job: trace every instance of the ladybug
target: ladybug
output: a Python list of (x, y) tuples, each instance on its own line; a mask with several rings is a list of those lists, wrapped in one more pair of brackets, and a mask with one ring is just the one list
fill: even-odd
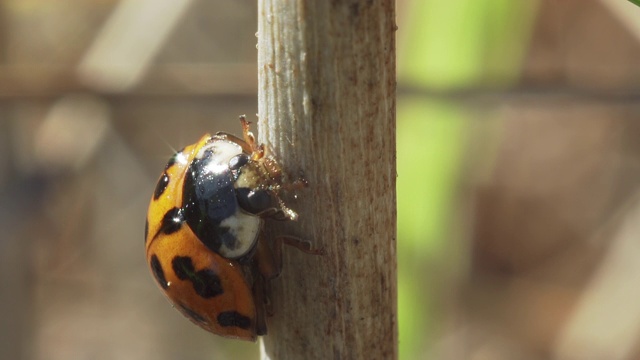
[[(266, 335), (265, 304), (265, 283), (279, 274), (274, 253), (262, 234), (263, 219), (295, 220), (298, 215), (286, 206), (280, 197), (283, 186), (282, 170), (273, 158), (266, 155), (264, 145), (258, 145), (244, 116), (240, 116), (243, 133), (242, 139), (228, 133), (207, 134), (196, 143), (186, 147), (172, 156), (159, 179), (149, 205), (145, 228), (146, 260), (157, 283), (174, 307), (190, 320), (204, 329), (224, 337), (254, 341), (257, 335)], [(283, 242), (313, 253), (306, 244), (289, 238), (282, 238)]]

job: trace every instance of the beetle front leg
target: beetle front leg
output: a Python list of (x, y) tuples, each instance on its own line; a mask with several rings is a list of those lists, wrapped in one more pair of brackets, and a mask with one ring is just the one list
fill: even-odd
[(244, 153), (250, 154), (253, 152), (253, 148), (247, 143), (243, 140), (236, 136), (232, 134), (224, 132), (218, 132), (217, 131), (216, 136), (223, 139), (228, 140), (242, 147)]

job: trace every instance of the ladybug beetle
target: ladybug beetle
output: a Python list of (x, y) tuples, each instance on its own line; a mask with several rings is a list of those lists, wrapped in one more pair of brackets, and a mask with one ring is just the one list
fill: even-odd
[[(159, 179), (149, 205), (145, 228), (146, 260), (157, 283), (175, 308), (197, 325), (208, 331), (224, 337), (255, 341), (257, 335), (266, 335), (265, 304), (265, 283), (280, 273), (274, 253), (262, 234), (263, 219), (296, 220), (297, 213), (285, 206), (279, 195), (283, 187), (282, 169), (273, 158), (266, 155), (264, 145), (257, 145), (245, 116), (240, 116), (243, 134), (242, 139), (228, 133), (207, 134), (196, 143), (186, 147), (172, 156)], [(307, 252), (314, 253), (307, 244), (295, 239), (283, 237), (281, 243), (293, 245)]]

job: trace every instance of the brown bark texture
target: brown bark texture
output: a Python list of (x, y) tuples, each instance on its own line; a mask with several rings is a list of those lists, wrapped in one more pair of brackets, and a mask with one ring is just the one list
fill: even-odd
[(274, 313), (268, 320), (268, 335), (263, 338), (262, 358), (270, 359), (397, 359), (396, 272), (396, 227), (395, 90), (395, 12), (393, 0), (318, 1), (314, 0), (260, 0), (259, 5), (258, 39), (259, 91), (259, 140), (266, 145), (291, 179), (303, 176), (310, 184), (306, 189), (290, 191), (285, 201), (299, 214), (299, 221), (282, 223), (272, 222), (266, 225), (272, 235), (285, 234), (311, 241), (312, 247), (324, 250), (324, 255), (310, 255), (289, 247), (284, 248), (282, 275), (271, 283), (270, 298)]

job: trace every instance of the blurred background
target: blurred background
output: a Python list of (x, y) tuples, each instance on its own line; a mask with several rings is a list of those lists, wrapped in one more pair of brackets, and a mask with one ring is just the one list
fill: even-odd
[[(398, 0), (398, 233), (400, 356), (404, 359), (640, 359), (640, 206), (638, 199), (640, 167), (640, 9), (625, 0), (449, 0)], [(137, 0), (0, 0), (0, 295), (0, 359), (195, 359), (258, 358), (258, 345), (220, 339), (197, 328), (172, 309), (153, 282), (144, 261), (143, 225), (150, 194), (169, 155), (208, 132), (238, 132), (237, 115), (257, 112), (256, 1)]]

